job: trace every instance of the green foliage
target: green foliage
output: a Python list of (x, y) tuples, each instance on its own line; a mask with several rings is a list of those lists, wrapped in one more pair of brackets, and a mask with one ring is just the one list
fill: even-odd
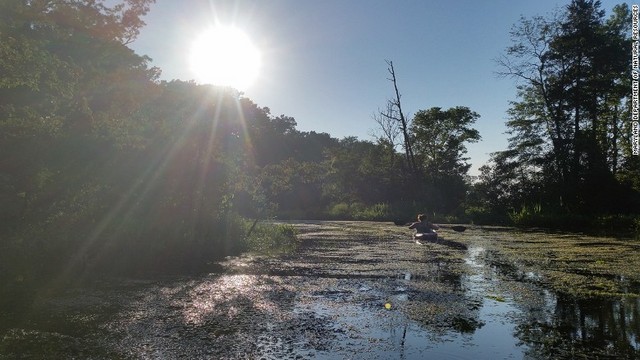
[(307, 218), (316, 216), (322, 212), (328, 200), (323, 196), (326, 173), (323, 164), (312, 162), (300, 162), (291, 158), (275, 164), (270, 164), (262, 168), (259, 172), (258, 179), (268, 201), (278, 205), (277, 214), (280, 218)]
[(480, 138), (479, 132), (471, 127), (480, 116), (466, 107), (459, 106), (445, 110), (438, 107), (419, 111), (415, 114), (411, 128), (412, 134), (413, 148), (422, 173), (421, 181), (412, 187), (419, 191), (414, 197), (424, 202), (431, 211), (446, 213), (453, 213), (465, 199), (468, 186), (465, 177), (470, 167), (465, 156), (467, 152), (466, 143), (477, 142)]
[(638, 215), (594, 215), (563, 213), (544, 212), (533, 207), (524, 207), (518, 212), (514, 212), (510, 213), (511, 224), (520, 227), (533, 227), (557, 230), (580, 232), (601, 235), (608, 235), (628, 237), (640, 236)]
[(428, 175), (433, 173), (439, 175), (453, 175), (460, 176), (468, 171), (470, 166), (464, 156), (467, 152), (465, 142), (477, 142), (480, 138), (479, 131), (470, 127), (480, 116), (466, 107), (459, 106), (442, 111), (439, 107), (419, 111), (415, 114), (412, 124), (412, 131), (415, 151), (417, 156), (422, 160), (422, 167)]
[(331, 206), (326, 213), (326, 215), (329, 219), (342, 220), (385, 221), (389, 221), (393, 219), (391, 208), (390, 204), (382, 203), (367, 205), (357, 202), (352, 204), (342, 203), (338, 203)]
[(361, 209), (356, 209), (353, 215), (354, 219), (358, 220), (379, 221), (390, 220), (390, 206), (387, 204), (378, 203), (370, 206), (365, 207)]
[(342, 220), (352, 219), (352, 214), (350, 210), (350, 205), (346, 203), (339, 203), (332, 205), (328, 211), (327, 214), (330, 219), (344, 219)]
[(395, 152), (383, 144), (377, 144), (367, 141), (360, 141), (352, 137), (341, 139), (338, 146), (328, 149), (325, 165), (327, 173), (324, 188), (325, 194), (334, 202), (344, 202), (348, 203), (361, 202), (367, 204), (373, 204), (383, 202), (388, 202), (395, 197), (399, 197), (403, 190), (402, 185), (404, 181), (402, 174), (401, 162)]
[(633, 218), (632, 225), (632, 232), (635, 236), (636, 239), (640, 239), (640, 216), (636, 216)]
[(542, 210), (542, 206), (539, 204), (532, 205), (523, 205), (519, 211), (511, 211), (509, 214), (510, 219), (515, 225), (520, 226), (529, 226), (540, 225), (543, 221), (545, 215), (543, 214)]
[(603, 234), (621, 234), (627, 236), (640, 236), (640, 216), (636, 215), (625, 215), (620, 214), (616, 215), (602, 215), (597, 217), (593, 222), (594, 229)]
[(248, 250), (254, 252), (265, 254), (272, 254), (292, 251), (298, 246), (297, 231), (292, 225), (285, 224), (259, 223), (254, 229), (246, 240)]

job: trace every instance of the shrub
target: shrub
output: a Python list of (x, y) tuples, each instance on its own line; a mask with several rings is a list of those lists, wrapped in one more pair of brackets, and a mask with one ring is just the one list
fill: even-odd
[(253, 230), (245, 240), (249, 251), (266, 254), (289, 252), (295, 249), (298, 243), (297, 234), (297, 230), (292, 225), (284, 224), (262, 223), (258, 223)]
[(374, 205), (367, 207), (360, 208), (354, 211), (352, 215), (354, 219), (359, 220), (379, 221), (388, 220), (391, 218), (390, 211), (390, 205), (382, 203), (379, 203)]
[(329, 218), (334, 219), (351, 219), (351, 213), (349, 204), (345, 203), (339, 203), (334, 205), (328, 210), (328, 214)]
[(471, 222), (475, 224), (490, 225), (505, 224), (509, 219), (504, 216), (500, 216), (493, 213), (489, 210), (483, 207), (473, 206), (465, 209), (465, 217)]
[(618, 214), (616, 215), (606, 215), (600, 216), (593, 220), (593, 224), (599, 232), (610, 234), (620, 234), (639, 237), (640, 235), (640, 215), (624, 215)]
[(640, 236), (640, 216), (636, 215), (619, 214), (597, 215), (587, 215), (571, 213), (542, 213), (541, 209), (535, 207), (531, 208), (524, 207), (518, 212), (512, 212), (508, 215), (514, 225), (522, 227), (538, 227), (557, 230), (577, 231), (601, 235)]
[(536, 204), (531, 206), (525, 205), (521, 207), (520, 211), (512, 211), (509, 213), (509, 217), (513, 224), (517, 226), (544, 226), (545, 221), (544, 220), (545, 216), (542, 214), (542, 208), (540, 204)]
[(383, 221), (393, 219), (391, 208), (387, 203), (380, 203), (368, 206), (359, 202), (348, 204), (343, 202), (341, 203), (337, 203), (330, 207), (326, 214), (329, 219), (342, 220), (378, 221)]

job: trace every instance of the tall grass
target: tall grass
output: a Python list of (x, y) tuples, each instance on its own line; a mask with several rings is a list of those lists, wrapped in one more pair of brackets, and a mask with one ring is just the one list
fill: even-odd
[(350, 220), (373, 221), (387, 221), (393, 219), (391, 205), (384, 203), (379, 203), (371, 205), (367, 205), (357, 202), (350, 204), (343, 202), (332, 205), (327, 211), (327, 217), (331, 219), (340, 220)]
[(524, 204), (518, 212), (514, 210), (509, 213), (509, 217), (513, 224), (517, 226), (536, 226), (549, 221), (549, 219), (545, 219), (545, 216), (542, 212), (542, 205), (538, 203), (539, 204), (528, 205)]
[(246, 250), (253, 252), (264, 254), (269, 254), (284, 253), (293, 251), (298, 246), (297, 231), (292, 225), (284, 224), (276, 224), (275, 223), (258, 223), (248, 234), (244, 241), (246, 246)]

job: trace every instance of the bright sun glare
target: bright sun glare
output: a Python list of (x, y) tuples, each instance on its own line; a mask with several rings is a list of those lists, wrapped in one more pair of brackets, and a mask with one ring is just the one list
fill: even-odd
[(244, 32), (237, 28), (228, 26), (217, 26), (202, 33), (191, 45), (190, 58), (190, 67), (198, 82), (222, 86), (229, 86), (241, 91), (246, 89), (252, 85), (258, 75), (261, 63), (261, 54)]

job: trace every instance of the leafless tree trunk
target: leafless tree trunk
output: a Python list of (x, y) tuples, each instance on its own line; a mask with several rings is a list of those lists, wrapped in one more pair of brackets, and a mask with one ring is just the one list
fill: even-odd
[(378, 125), (380, 132), (374, 132), (373, 135), (379, 142), (389, 144), (393, 149), (397, 149), (404, 144), (398, 142), (398, 138), (401, 134), (400, 123), (394, 119), (385, 115), (392, 113), (391, 104), (387, 104), (387, 108), (386, 113), (379, 109), (377, 113), (372, 116), (373, 119)]
[(387, 69), (391, 76), (389, 79), (393, 84), (395, 93), (395, 98), (388, 101), (386, 112), (380, 112), (380, 116), (376, 120), (381, 126), (383, 132), (386, 136), (394, 141), (397, 136), (397, 133), (401, 133), (403, 137), (403, 146), (408, 167), (413, 174), (417, 175), (418, 171), (412, 147), (411, 140), (409, 133), (409, 123), (404, 115), (401, 104), (401, 96), (398, 89), (396, 76), (392, 61), (386, 60), (389, 69)]

